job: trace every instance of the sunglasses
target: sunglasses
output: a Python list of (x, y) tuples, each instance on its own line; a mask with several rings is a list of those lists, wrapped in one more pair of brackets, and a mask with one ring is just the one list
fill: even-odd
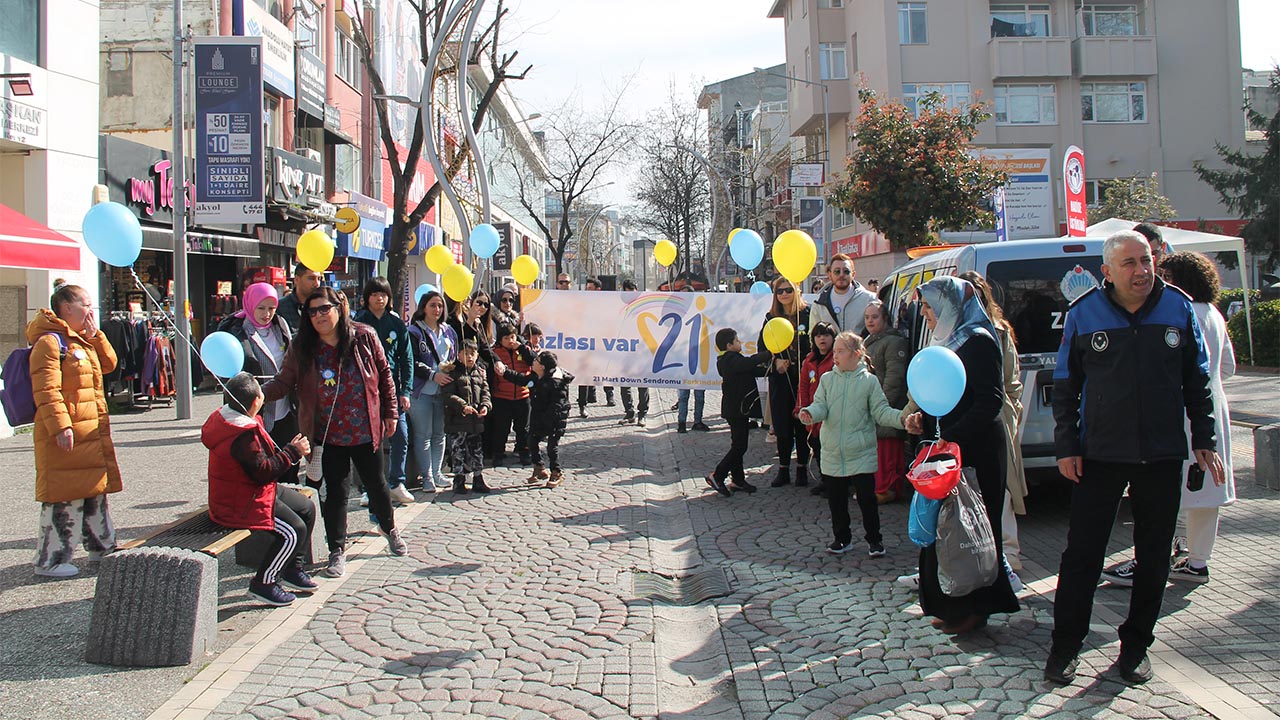
[(845, 268), (837, 268), (829, 271), (832, 273), (840, 275), (852, 275), (852, 270)]
[(513, 298), (509, 297), (504, 297), (499, 300), (500, 304), (508, 304), (513, 303)]
[(557, 283), (559, 285), (568, 285), (572, 282), (569, 280), (558, 280)]
[(791, 294), (794, 292), (793, 288), (789, 287), (781, 287), (774, 290), (774, 295)]
[(490, 303), (486, 301), (478, 301), (474, 304), (482, 308), (486, 308), (486, 309), (490, 307)]
[(326, 303), (321, 305), (307, 307), (307, 313), (312, 317), (314, 317), (326, 314), (335, 309), (335, 305)]

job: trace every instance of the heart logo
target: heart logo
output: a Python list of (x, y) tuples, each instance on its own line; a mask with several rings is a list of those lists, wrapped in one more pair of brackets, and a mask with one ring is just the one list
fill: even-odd
[(644, 343), (649, 349), (651, 353), (657, 353), (658, 342), (649, 327), (649, 322), (657, 323), (658, 319), (656, 315), (648, 312), (642, 312), (637, 317), (637, 329)]

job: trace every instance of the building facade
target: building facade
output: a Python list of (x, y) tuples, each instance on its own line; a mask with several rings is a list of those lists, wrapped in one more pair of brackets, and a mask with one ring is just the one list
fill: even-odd
[[(849, 122), (857, 116), (859, 83), (910, 108), (931, 91), (941, 93), (952, 108), (978, 99), (993, 104), (994, 116), (982, 129), (974, 144), (1010, 169), (1022, 224), (1012, 237), (1058, 236), (1065, 225), (1061, 171), (1064, 149), (1073, 144), (1085, 149), (1089, 202), (1095, 203), (1106, 181), (1158, 174), (1161, 188), (1186, 224), (1202, 219), (1229, 229), (1239, 225), (1219, 203), (1216, 194), (1195, 176), (1194, 165), (1220, 166), (1214, 143), (1237, 147), (1245, 142), (1240, 106), (1241, 82), (1238, 2), (1205, 3), (1189, 0), (1009, 3), (984, 0), (874, 0), (775, 0), (768, 15), (782, 20), (786, 38), (787, 74), (821, 84), (792, 83), (788, 93), (791, 134), (805, 137), (811, 146), (824, 146), (823, 93), (827, 94), (832, 170), (841, 170), (853, 143)], [(844, 213), (832, 212), (830, 249), (857, 256), (860, 278), (880, 276), (902, 260), (879, 234)], [(994, 239), (994, 233), (979, 228), (943, 238), (973, 242)]]

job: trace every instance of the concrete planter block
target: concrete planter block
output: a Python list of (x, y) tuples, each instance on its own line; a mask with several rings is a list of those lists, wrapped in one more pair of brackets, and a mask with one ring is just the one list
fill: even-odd
[(1256, 428), (1254, 432), (1255, 467), (1255, 484), (1259, 486), (1274, 490), (1280, 490), (1280, 423)]
[(116, 552), (103, 559), (98, 577), (86, 651), (86, 661), (106, 665), (152, 667), (189, 664), (214, 648), (217, 632), (217, 560), (204, 554), (187, 550), (159, 547), (144, 547)]

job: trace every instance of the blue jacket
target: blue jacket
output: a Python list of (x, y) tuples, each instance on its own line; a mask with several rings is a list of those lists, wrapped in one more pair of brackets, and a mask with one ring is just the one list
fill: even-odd
[(1085, 293), (1070, 306), (1058, 355), (1052, 402), (1056, 425), (1055, 442), (1057, 458), (1077, 456), (1108, 462), (1137, 463), (1187, 458), (1187, 441), (1182, 417), (1190, 418), (1193, 449), (1215, 449), (1213, 406), (1209, 385), (1208, 361), (1202, 334), (1188, 296), (1157, 278), (1144, 305), (1132, 314), (1115, 302), (1111, 284)]

